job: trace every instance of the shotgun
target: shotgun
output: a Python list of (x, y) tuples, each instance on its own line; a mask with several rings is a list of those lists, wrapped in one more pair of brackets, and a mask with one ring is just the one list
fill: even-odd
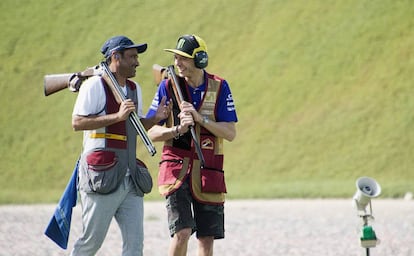
[(46, 97), (50, 95), (66, 88), (73, 92), (78, 92), (80, 87), (84, 80), (92, 76), (97, 75), (102, 75), (102, 70), (97, 65), (93, 67), (89, 67), (85, 70), (81, 72), (72, 73), (58, 74), (50, 74), (44, 76), (44, 93)]
[[(184, 101), (184, 98), (180, 87), (179, 82), (177, 78), (175, 72), (174, 67), (173, 65), (169, 65), (167, 70), (169, 75), (171, 76), (173, 83), (172, 83), (174, 87), (175, 87), (178, 94), (179, 100), (180, 102)], [(200, 161), (201, 167), (202, 168), (203, 168), (205, 164), (205, 160), (203, 155), (201, 149), (200, 145), (197, 139), (195, 131), (193, 126), (191, 126), (189, 127), (194, 144)]]
[[(121, 91), (120, 87), (106, 63), (107, 62), (101, 62), (101, 64), (93, 67), (90, 67), (85, 70), (81, 72), (73, 73), (58, 74), (44, 75), (44, 92), (45, 96), (50, 95), (66, 88), (68, 88), (73, 92), (78, 92), (82, 83), (87, 79), (92, 76), (98, 75), (103, 77), (109, 86), (116, 99), (118, 104), (127, 99)], [(135, 129), (142, 140), (148, 151), (153, 157), (156, 153), (156, 150), (152, 142), (148, 136), (145, 129), (142, 124), (136, 112), (134, 111), (130, 114), (129, 118)]]
[[(44, 75), (44, 95), (48, 96), (62, 90), (67, 88), (73, 92), (78, 92), (83, 82), (90, 77), (96, 75), (102, 75), (102, 71), (99, 65), (95, 65), (97, 66), (87, 68), (83, 71), (74, 73), (52, 74)], [(158, 86), (161, 81), (168, 78), (166, 68), (158, 64), (153, 64), (153, 74), (156, 85)]]
[[(116, 99), (119, 103), (126, 100), (125, 96), (121, 90), (120, 86), (110, 70), (106, 62), (104, 60), (100, 65), (102, 68), (103, 72), (102, 76), (110, 88)], [(136, 130), (151, 156), (153, 156), (156, 154), (156, 150), (151, 140), (148, 136), (145, 129), (140, 120), (140, 119), (135, 111), (130, 113), (129, 118), (135, 129)]]

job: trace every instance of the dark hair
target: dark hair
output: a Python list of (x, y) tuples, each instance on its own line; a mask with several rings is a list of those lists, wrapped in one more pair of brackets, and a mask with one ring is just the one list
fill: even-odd
[[(112, 54), (108, 56), (105, 60), (105, 61), (108, 65), (111, 64), (112, 60), (111, 62), (111, 58)], [(123, 58), (125, 50), (124, 48), (123, 50), (117, 51), (116, 52), (122, 56)]]

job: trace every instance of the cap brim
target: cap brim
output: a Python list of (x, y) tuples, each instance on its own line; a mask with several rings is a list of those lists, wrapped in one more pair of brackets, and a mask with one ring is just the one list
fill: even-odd
[(142, 53), (146, 51), (147, 47), (147, 44), (145, 43), (143, 44), (136, 44), (125, 47), (125, 49), (127, 49), (136, 48), (138, 53)]
[(182, 56), (189, 58), (193, 58), (194, 57), (185, 52), (175, 49), (164, 49), (165, 51), (174, 53), (179, 55)]

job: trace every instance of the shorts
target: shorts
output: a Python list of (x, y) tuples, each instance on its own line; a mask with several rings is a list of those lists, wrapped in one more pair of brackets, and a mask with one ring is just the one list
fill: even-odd
[(186, 180), (179, 189), (167, 197), (167, 206), (169, 228), (171, 237), (173, 237), (176, 232), (185, 228), (192, 228), (192, 233), (196, 232), (197, 237), (213, 236), (215, 240), (224, 238), (224, 205), (209, 205), (200, 203), (193, 198), (190, 190), (188, 180)]

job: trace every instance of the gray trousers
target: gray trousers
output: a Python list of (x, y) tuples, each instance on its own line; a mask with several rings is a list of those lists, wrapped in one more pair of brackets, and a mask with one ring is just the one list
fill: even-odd
[(83, 232), (80, 237), (76, 242), (70, 256), (94, 256), (103, 243), (113, 217), (114, 217), (121, 231), (123, 244), (122, 256), (139, 256), (143, 255), (143, 197), (137, 196), (134, 186), (130, 177), (126, 176), (123, 183), (115, 192), (108, 194), (86, 193), (80, 190), (80, 195), (82, 206), (82, 212)]

